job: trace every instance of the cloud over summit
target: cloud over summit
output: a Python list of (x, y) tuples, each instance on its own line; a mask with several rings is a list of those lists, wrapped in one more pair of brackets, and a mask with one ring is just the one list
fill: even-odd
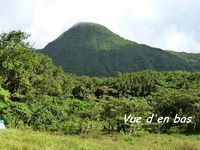
[(27, 32), (31, 34), (31, 43), (34, 43), (36, 48), (42, 48), (49, 42), (53, 40), (77, 22), (93, 22), (101, 24), (107, 27), (117, 34), (119, 34), (125, 38), (141, 43), (147, 44), (151, 46), (169, 50), (192, 52), (200, 52), (200, 21), (198, 17), (200, 10), (200, 1), (196, 0), (169, 0), (165, 1), (161, 0), (103, 0), (47, 0), (13, 0), (12, 2), (5, 0), (0, 0), (0, 32), (6, 32), (15, 29), (19, 29)]

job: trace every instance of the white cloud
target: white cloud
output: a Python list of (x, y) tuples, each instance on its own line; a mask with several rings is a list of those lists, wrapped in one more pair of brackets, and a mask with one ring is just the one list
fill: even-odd
[(113, 31), (128, 39), (133, 40), (140, 43), (144, 43), (155, 47), (159, 47), (165, 49), (170, 49), (179, 51), (200, 52), (200, 45), (198, 44), (200, 40), (200, 27), (200, 22), (198, 18), (198, 14), (200, 9), (200, 2), (197, 0), (170, 0), (166, 1), (160, 0), (55, 0), (14, 0), (10, 2), (6, 0), (0, 0), (0, 31), (8, 31), (14, 29), (20, 29), (32, 34), (31, 35), (31, 42), (35, 43), (35, 47), (40, 48), (44, 47), (49, 42), (53, 40), (63, 32), (70, 28), (74, 24), (81, 21), (94, 22), (104, 25)]
[(180, 31), (175, 27), (177, 26), (171, 26), (167, 31), (163, 33), (163, 41), (164, 47), (168, 50), (172, 50), (181, 51), (190, 52), (192, 48), (193, 52), (198, 52), (199, 49), (200, 51), (200, 46), (199, 42), (195, 39), (193, 33), (188, 33), (181, 31)]

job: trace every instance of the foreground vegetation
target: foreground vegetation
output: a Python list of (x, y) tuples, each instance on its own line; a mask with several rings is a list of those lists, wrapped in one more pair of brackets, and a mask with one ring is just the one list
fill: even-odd
[[(169, 72), (159, 72), (150, 70), (132, 73), (120, 74), (114, 77), (104, 78), (91, 77), (83, 76), (79, 77), (65, 72), (60, 68), (53, 65), (51, 59), (37, 52), (26, 42), (27, 34), (19, 31), (13, 31), (9, 33), (5, 33), (0, 36), (0, 119), (5, 120), (6, 127), (12, 129), (25, 129), (30, 128), (30, 131), (11, 130), (2, 130), (0, 135), (1, 149), (6, 148), (42, 149), (63, 149), (63, 147), (67, 149), (143, 149), (144, 147), (148, 149), (184, 149), (187, 145), (189, 149), (198, 149), (200, 136), (185, 136), (180, 134), (187, 133), (199, 134), (200, 130), (200, 72), (194, 72), (177, 71)], [(124, 114), (130, 114), (134, 116), (146, 118), (152, 114), (158, 114), (154, 121), (150, 124), (143, 122), (139, 124), (124, 123)], [(192, 117), (192, 121), (188, 123), (184, 122), (173, 123), (173, 119), (177, 114), (181, 117)], [(159, 123), (155, 120), (161, 116), (170, 118), (168, 123)], [(54, 135), (45, 133), (43, 131), (53, 133)], [(61, 135), (55, 135), (55, 133), (61, 133)], [(166, 135), (166, 134), (176, 133), (173, 135)], [(40, 131), (35, 133), (31, 130)]]
[(81, 136), (73, 135), (58, 135), (41, 132), (37, 132), (29, 130), (0, 130), (0, 149), (13, 150), (28, 150), (32, 149), (37, 150), (132, 150), (130, 149), (139, 150), (195, 150), (199, 150), (200, 144), (200, 135), (187, 135), (189, 136), (178, 134), (167, 135), (165, 134), (151, 134), (140, 137), (129, 137), (121, 134), (103, 135), (97, 134)]

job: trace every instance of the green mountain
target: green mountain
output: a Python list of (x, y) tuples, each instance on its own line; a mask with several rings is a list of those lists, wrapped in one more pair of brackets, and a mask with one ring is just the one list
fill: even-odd
[(157, 70), (187, 70), (192, 71), (196, 69), (189, 65), (187, 61), (183, 58), (163, 50), (156, 48), (151, 47), (143, 44), (139, 44), (135, 42), (127, 40), (114, 33), (105, 27), (101, 25), (93, 23), (80, 23), (75, 25), (56, 39), (45, 46), (45, 48), (41, 50), (41, 52), (51, 57), (53, 61), (56, 65), (62, 66), (65, 71), (77, 74), (77, 75), (100, 76), (110, 76), (115, 75), (119, 72), (130, 72), (144, 70), (148, 69)]
[(179, 52), (167, 51), (170, 52), (172, 54), (173, 54), (179, 57), (180, 58), (184, 59), (184, 61), (185, 59), (188, 65), (189, 66), (195, 70), (199, 71), (200, 69), (200, 53), (193, 53)]

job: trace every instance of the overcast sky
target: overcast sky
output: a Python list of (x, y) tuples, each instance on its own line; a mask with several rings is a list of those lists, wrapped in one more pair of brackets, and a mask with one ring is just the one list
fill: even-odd
[(109, 28), (109, 29), (125, 38), (141, 43), (147, 44), (151, 46), (169, 50), (191, 52), (200, 52), (200, 0), (11, 0), (13, 1), (5, 0), (0, 0), (0, 32), (7, 32), (10, 30), (20, 30), (25, 31), (31, 34), (30, 42), (37, 48), (42, 48), (49, 42), (55, 39), (63, 32), (69, 29), (73, 25), (78, 22), (93, 22), (101, 24)]

